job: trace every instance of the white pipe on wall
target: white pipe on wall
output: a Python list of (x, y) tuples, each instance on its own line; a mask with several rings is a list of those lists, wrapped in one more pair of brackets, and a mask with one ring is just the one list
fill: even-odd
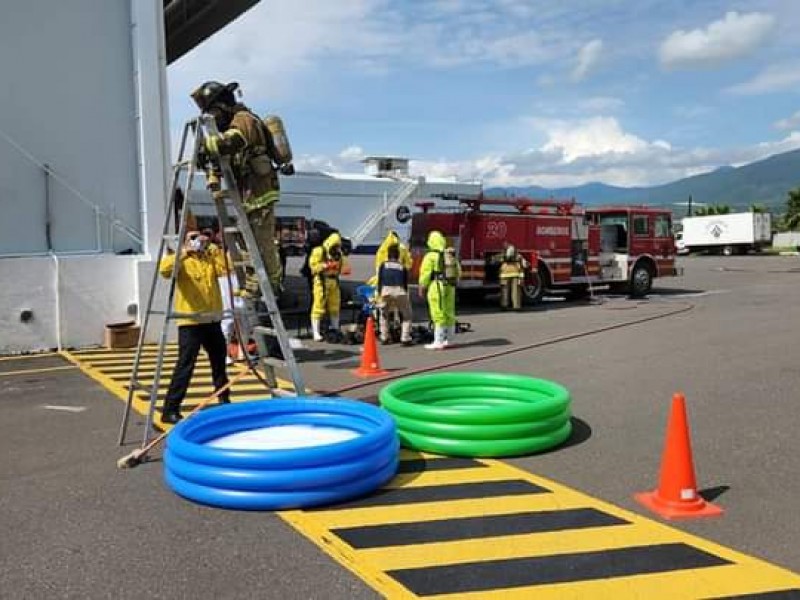
[(54, 262), (54, 288), (55, 310), (55, 329), (57, 346), (57, 350), (59, 351), (63, 350), (62, 337), (61, 298), (60, 293), (60, 263), (58, 257), (55, 253), (51, 253), (51, 256)]
[(167, 165), (170, 159), (168, 129), (165, 40), (163, 18), (163, 0), (130, 0), (131, 14), (131, 37), (136, 98), (137, 150), (140, 191), (140, 211), (144, 242), (143, 250), (152, 260), (160, 244), (160, 234), (165, 216), (169, 173)]

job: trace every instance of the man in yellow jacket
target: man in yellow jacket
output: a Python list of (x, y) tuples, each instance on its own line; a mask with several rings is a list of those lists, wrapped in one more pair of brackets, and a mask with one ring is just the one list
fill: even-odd
[[(177, 423), (181, 418), (180, 407), (188, 388), (201, 346), (206, 351), (211, 366), (214, 388), (219, 389), (227, 384), (226, 363), (226, 345), (221, 326), (223, 306), (218, 277), (227, 272), (229, 266), (221, 250), (212, 244), (207, 236), (198, 231), (189, 231), (186, 235), (184, 246), (175, 254), (166, 255), (159, 264), (159, 273), (168, 279), (173, 272), (175, 262), (178, 261), (174, 305), (174, 312), (182, 315), (178, 320), (178, 357), (162, 410), (161, 421), (167, 424)], [(226, 390), (220, 396), (220, 402), (229, 402), (229, 394)]]
[(311, 319), (313, 337), (314, 341), (322, 341), (321, 326), (322, 319), (327, 313), (330, 323), (330, 329), (339, 330), (340, 324), (340, 308), (341, 300), (339, 278), (342, 273), (346, 271), (345, 259), (341, 250), (341, 236), (337, 233), (332, 233), (318, 246), (312, 250), (309, 260), (309, 267), (313, 280)]
[(420, 269), (419, 282), (419, 296), (426, 295), (431, 319), (434, 324), (434, 341), (430, 344), (424, 345), (426, 349), (440, 350), (445, 348), (455, 334), (456, 323), (455, 302), (457, 280), (460, 276), (460, 267), (453, 248), (448, 248), (446, 238), (438, 231), (431, 231), (427, 240), (428, 251), (423, 258)]

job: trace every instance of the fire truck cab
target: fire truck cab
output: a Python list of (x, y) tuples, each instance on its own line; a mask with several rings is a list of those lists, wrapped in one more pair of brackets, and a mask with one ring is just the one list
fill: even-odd
[(615, 206), (585, 209), (572, 200), (539, 200), (526, 198), (496, 199), (481, 196), (449, 205), (427, 202), (416, 204), (421, 211), (413, 214), (410, 244), (416, 272), (426, 249), (425, 245), (428, 232), (439, 230), (456, 250), (462, 267), (462, 276), (458, 284), (459, 292), (486, 293), (498, 289), (500, 261), (506, 244), (512, 244), (529, 263), (523, 287), (525, 300), (530, 303), (539, 302), (547, 290), (565, 290), (580, 294), (587, 292), (590, 285), (608, 285), (637, 297), (645, 295), (651, 290), (653, 278), (678, 275), (670, 210), (644, 206)]

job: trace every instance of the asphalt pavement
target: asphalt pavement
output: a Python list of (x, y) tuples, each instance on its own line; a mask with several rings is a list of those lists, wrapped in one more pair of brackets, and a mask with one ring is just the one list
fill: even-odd
[[(644, 513), (631, 494), (655, 487), (671, 394), (681, 390), (687, 398), (698, 483), (726, 512), (721, 519), (675, 523), (676, 527), (800, 572), (800, 520), (795, 515), (800, 486), (797, 475), (800, 379), (797, 354), (800, 349), (800, 260), (796, 257), (684, 257), (685, 276), (656, 281), (656, 289), (646, 302), (601, 294), (594, 303), (553, 299), (522, 313), (497, 313), (493, 301), (461, 308), (460, 320), (470, 322), (474, 331), (457, 336), (458, 347), (441, 352), (394, 346), (380, 346), (381, 363), (399, 377), (421, 368), (473, 360), (452, 368), (522, 373), (557, 380), (572, 391), (576, 433), (564, 448), (509, 462), (622, 507)], [(115, 446), (122, 402), (57, 357), (0, 361), (0, 588), (2, 598), (377, 598), (371, 589), (273, 514), (229, 512), (196, 506), (173, 495), (163, 484), (158, 461), (127, 471), (116, 470), (116, 459), (128, 450)], [(315, 352), (304, 368), (309, 387), (330, 391), (359, 382), (349, 371), (359, 363), (358, 347), (309, 344)], [(374, 401), (381, 385), (369, 384), (344, 395)], [(354, 258), (354, 280), (369, 271), (367, 260)], [(424, 307), (417, 305), (415, 314), (422, 321)]]

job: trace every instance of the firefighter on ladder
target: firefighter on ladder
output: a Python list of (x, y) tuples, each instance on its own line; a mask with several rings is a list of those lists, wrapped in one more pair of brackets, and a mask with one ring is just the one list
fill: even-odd
[(432, 343), (424, 345), (426, 349), (440, 350), (446, 348), (455, 334), (456, 326), (455, 301), (457, 280), (460, 276), (460, 267), (453, 248), (448, 248), (446, 239), (440, 231), (431, 231), (428, 236), (427, 243), (428, 250), (421, 263), (419, 279), (419, 295), (427, 298), (428, 306), (431, 319), (434, 325), (434, 339)]
[(327, 313), (330, 323), (330, 328), (335, 332), (339, 332), (340, 322), (340, 310), (341, 300), (339, 278), (342, 273), (347, 274), (347, 268), (341, 248), (341, 236), (337, 233), (331, 233), (322, 244), (313, 249), (309, 259), (309, 268), (313, 278), (313, 293), (311, 315), (311, 324), (314, 341), (322, 341), (321, 324), (323, 318)]
[(516, 311), (521, 310), (522, 304), (522, 285), (528, 264), (524, 257), (520, 255), (516, 248), (511, 244), (507, 243), (501, 258), (500, 269), (499, 273), (501, 288), (500, 305), (502, 310), (508, 310), (510, 302), (512, 308)]
[[(220, 135), (206, 138), (203, 150), (213, 158), (222, 155), (231, 156), (231, 162), (245, 209), (261, 255), (274, 291), (279, 295), (282, 277), (279, 253), (275, 241), (275, 205), (279, 200), (279, 182), (276, 168), (284, 175), (294, 174), (291, 150), (281, 121), (278, 117), (270, 116), (262, 120), (243, 104), (236, 101), (234, 93), (239, 87), (238, 83), (223, 84), (215, 81), (204, 82), (190, 95), (201, 110), (214, 116)], [(219, 176), (212, 170), (209, 174), (208, 185), (212, 192), (219, 191)], [(254, 296), (260, 295), (256, 277), (250, 276), (247, 283), (247, 291)]]

